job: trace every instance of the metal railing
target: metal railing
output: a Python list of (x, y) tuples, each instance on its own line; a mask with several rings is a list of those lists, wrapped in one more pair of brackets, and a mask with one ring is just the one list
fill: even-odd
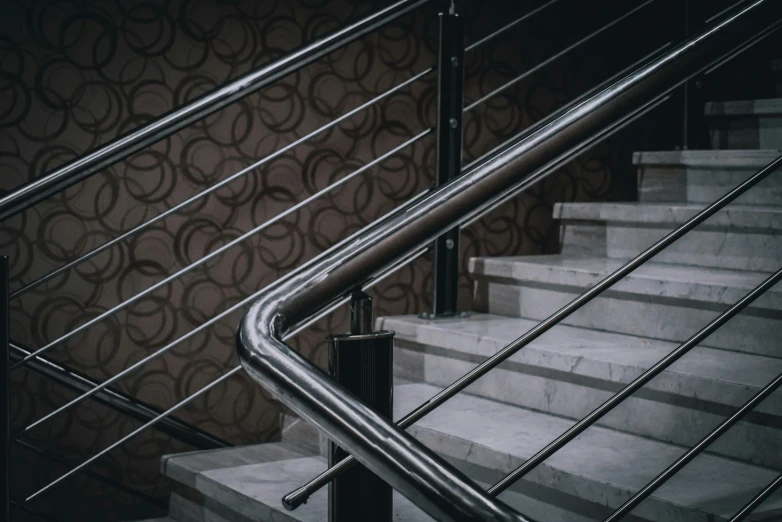
[[(782, 278), (781, 269), (623, 390), (484, 493), (450, 465), (402, 431), (536, 337), (626, 275), (776, 169), (782, 157), (726, 195), (568, 305), (395, 424), (387, 421), (357, 400), (284, 343), (288, 329), (371, 279), (374, 273), (451, 228), (465, 222), (512, 191), (539, 181), (576, 152), (588, 147), (625, 120), (643, 112), (687, 80), (731, 56), (747, 42), (757, 41), (758, 32), (768, 34), (782, 26), (782, 6), (772, 0), (741, 1), (736, 10), (695, 36), (573, 108), (533, 126), (514, 143), (413, 204), (398, 209), (381, 222), (364, 230), (356, 241), (345, 245), (320, 260), (310, 262), (272, 285), (252, 307), (240, 326), (237, 348), (242, 363), (250, 375), (352, 454), (309, 484), (284, 498), (287, 506), (294, 507), (322, 485), (357, 461), (376, 473), (437, 520), (527, 520), (493, 498), (589, 426)], [(781, 382), (778, 378), (714, 432), (729, 425)], [(667, 471), (638, 494), (636, 502), (668, 478), (672, 473)], [(715, 435), (709, 434), (685, 459), (702, 451)], [(614, 519), (624, 516), (626, 508), (620, 507)]]
[[(256, 292), (101, 383), (82, 376), (64, 383), (78, 389), (82, 394), (23, 428), (17, 438), (91, 397), (118, 409), (131, 403), (109, 386), (237, 311), (253, 304), (241, 331), (240, 358), (251, 374), (284, 396), (296, 397), (294, 407), (306, 418), (328, 428), (329, 435), (425, 509), (443, 520), (489, 517), (498, 520), (527, 520), (492, 498), (505, 485), (501, 482), (485, 494), (443, 461), (385, 421), (378, 423), (370, 412), (345, 395), (308, 362), (281, 343), (349, 301), (346, 293), (358, 284), (368, 289), (429, 250), (426, 243), (445, 231), (461, 228), (549, 174), (551, 170), (657, 106), (674, 87), (694, 74), (732, 57), (738, 48), (733, 40), (752, 43), (779, 26), (773, 25), (742, 39), (743, 31), (767, 21), (756, 13), (770, 10), (771, 0), (757, 0), (700, 36), (659, 57), (668, 44), (640, 61), (656, 56), (650, 63), (625, 78), (626, 70), (538, 125), (462, 169), (461, 153), (438, 143), (438, 154), (450, 154), (450, 171), (437, 190), (424, 192), (397, 211), (343, 241), (280, 280)], [(6, 218), (206, 116), (423, 5), (430, 0), (402, 1), (302, 48), (207, 95), (0, 199), (0, 219)], [(445, 135), (451, 118), (438, 118), (436, 129), (426, 129), (358, 169), (196, 261), (39, 348), (29, 350), (12, 341), (13, 369), (27, 367), (34, 371), (53, 371), (54, 364), (42, 354), (203, 264), (431, 134)], [(453, 63), (445, 53), (439, 62), (332, 121), (90, 251), (10, 293), (12, 300), (142, 231), (388, 97), (436, 72), (443, 78), (443, 63)], [(30, 509), (26, 504), (85, 468), (147, 428), (157, 426), (172, 433), (209, 437), (170, 417), (176, 410), (237, 374), (242, 366), (236, 366), (193, 394), (163, 411), (143, 405), (129, 410), (145, 423), (17, 503), (13, 509)], [(601, 292), (654, 254), (634, 260), (601, 283), (601, 289), (556, 318), (551, 317), (398, 422), (400, 429), (409, 426)], [(649, 0), (460, 110), (462, 114), (524, 79), (654, 2)], [(285, 499), (286, 506), (293, 508), (356, 460), (351, 456)], [(552, 0), (483, 38), (462, 49), (468, 53), (560, 1)], [(306, 384), (318, 384), (329, 397), (311, 396)], [(71, 370), (61, 367), (48, 377), (61, 378)], [(738, 35), (725, 36), (727, 24), (739, 28)], [(745, 506), (748, 513), (764, 499), (762, 491), (756, 503)], [(779, 485), (779, 479), (768, 486), (771, 492)], [(700, 54), (715, 54), (715, 59), (704, 59)], [(440, 95), (440, 110), (446, 101)], [(378, 443), (388, 436), (388, 445)]]

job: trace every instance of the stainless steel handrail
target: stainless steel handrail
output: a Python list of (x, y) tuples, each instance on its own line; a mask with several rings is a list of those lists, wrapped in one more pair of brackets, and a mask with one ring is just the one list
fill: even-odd
[(27, 292), (69, 270), (108, 249), (137, 234), (199, 200), (230, 184), (263, 165), (285, 154), (299, 145), (353, 117), (369, 107), (423, 78), (432, 72), (434, 68), (429, 68), (414, 75), (410, 78), (370, 99), (324, 125), (310, 132), (268, 155), (186, 199), (176, 204), (150, 219), (114, 237), (110, 240), (73, 260), (44, 275), (16, 290), (9, 295), (10, 300), (16, 299)]
[(773, 0), (746, 1), (743, 9), (692, 38), (559, 117), (537, 123), (517, 143), (435, 191), (421, 201), (399, 209), (378, 225), (367, 228), (356, 242), (346, 245), (318, 263), (309, 263), (277, 282), (250, 310), (240, 326), (237, 347), (241, 362), (249, 374), (302, 416), (326, 432), (329, 437), (431, 515), (440, 520), (489, 519), (512, 519), (517, 515), (466, 481), (462, 475), (405, 433), (369, 409), (281, 341), (289, 327), (359, 286), (384, 266), (458, 224), (467, 215), (525, 181), (524, 176), (534, 172), (539, 174), (627, 113), (663, 96), (712, 64), (771, 21), (780, 19), (782, 6)]
[(343, 28), (303, 46), (260, 68), (244, 75), (143, 126), (104, 145), (92, 152), (66, 164), (0, 197), (0, 222), (44, 199), (77, 183), (158, 141), (165, 138), (203, 118), (341, 48), (382, 26), (428, 3), (433, 0), (401, 0)]
[[(81, 471), (104, 455), (131, 439), (146, 429), (167, 418), (174, 412), (196, 398), (202, 395), (239, 372), (242, 365), (238, 365), (196, 392), (185, 398), (150, 420), (146, 423), (109, 446), (105, 448), (59, 477), (28, 496), (18, 507), (22, 508), (31, 500), (41, 495), (69, 477)], [(380, 283), (395, 272), (426, 253), (429, 248), (423, 248), (414, 252), (391, 265), (366, 285), (367, 290)], [(350, 298), (345, 298), (337, 301), (311, 318), (298, 324), (285, 336), (285, 340), (292, 338), (312, 324), (333, 312), (337, 308), (348, 303)], [(356, 239), (358, 232), (319, 256), (315, 260), (325, 257), (333, 250), (338, 248), (345, 242)], [(254, 295), (247, 300), (242, 301), (242, 305), (246, 305), (249, 300), (258, 297)]]
[(250, 237), (259, 233), (290, 214), (298, 210), (309, 203), (371, 168), (431, 133), (433, 129), (427, 129), (369, 162), (356, 170), (299, 202), (272, 218), (235, 238), (195, 261), (94, 317), (32, 352), (10, 367), (12, 371), (19, 369), (30, 359), (47, 351), (86, 330), (110, 316), (127, 307), (168, 284), (194, 269), (204, 264), (244, 241)]

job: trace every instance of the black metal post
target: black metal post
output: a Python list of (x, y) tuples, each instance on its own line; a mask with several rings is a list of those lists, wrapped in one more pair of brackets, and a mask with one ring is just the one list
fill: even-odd
[[(329, 372), (336, 380), (374, 410), (391, 420), (393, 411), (393, 342), (394, 332), (383, 331), (373, 332), (373, 319), (372, 298), (363, 292), (354, 292), (351, 302), (351, 334), (329, 336)], [(387, 483), (363, 466), (358, 464), (329, 484), (329, 522), (364, 521), (391, 522), (393, 514), (392, 489)], [(329, 449), (329, 467), (346, 457), (347, 453), (332, 442)]]
[[(462, 122), (464, 79), (464, 33), (463, 20), (455, 11), (455, 5), (451, 1), (449, 11), (440, 14), (437, 133), (436, 152), (436, 186), (441, 186), (460, 175), (462, 163)], [(458, 287), (460, 255), (459, 246), (459, 228), (455, 227), (435, 240), (433, 275), (433, 297), (431, 318), (452, 316), (457, 314)]]
[(10, 368), (9, 345), (9, 279), (8, 274), (9, 266), (7, 257), (0, 257), (0, 347), (3, 353), (0, 357), (0, 405), (2, 409), (0, 424), (0, 437), (2, 437), (2, 449), (0, 457), (0, 468), (2, 472), (2, 479), (3, 483), (0, 487), (0, 502), (2, 506), (3, 520), (10, 520), (10, 440), (11, 436), (10, 413)]

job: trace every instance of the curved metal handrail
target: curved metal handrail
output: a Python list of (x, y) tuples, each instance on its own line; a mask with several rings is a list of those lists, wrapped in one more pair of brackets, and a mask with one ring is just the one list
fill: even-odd
[(438, 520), (525, 520), (506, 506), (475, 487), (463, 475), (390, 422), (379, 416), (282, 341), (287, 329), (355, 289), (388, 264), (437, 237), (530, 178), (542, 178), (552, 166), (601, 134), (618, 120), (661, 97), (733, 51), (737, 46), (757, 33), (757, 28), (779, 23), (782, 18), (782, 5), (776, 0), (745, 1), (736, 12), (561, 115), (537, 123), (515, 143), (414, 204), (407, 204), (361, 234), (357, 239), (316, 262), (308, 263), (274, 284), (249, 310), (238, 331), (237, 349), (241, 362), (249, 374), (307, 420), (314, 423), (341, 447)]

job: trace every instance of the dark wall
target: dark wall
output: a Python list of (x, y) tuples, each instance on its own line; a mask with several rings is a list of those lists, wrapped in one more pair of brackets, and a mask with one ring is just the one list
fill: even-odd
[[(11, 0), (1, 6), (0, 188), (8, 191), (242, 74), (375, 9), (379, 3), (341, 1), (223, 0), (77, 1)], [(436, 10), (425, 9), (384, 28), (11, 219), (0, 225), (0, 250), (11, 258), (13, 288), (18, 288), (281, 148), (435, 63)], [(428, 128), (434, 121), (436, 85), (432, 74), (347, 121), (249, 171), (246, 176), (13, 302), (12, 338), (36, 349), (45, 345), (257, 226)], [(151, 353), (168, 345), (431, 185), (434, 145), (432, 134), (191, 272), (51, 349), (47, 354), (102, 381)], [(640, 124), (590, 151), (529, 192), (467, 229), (462, 244), (463, 265), (470, 256), (531, 254), (557, 251), (551, 212), (554, 202), (633, 198), (635, 181), (627, 161), (633, 149), (668, 145), (654, 130), (675, 124), (676, 111), (656, 113), (653, 128)], [(475, 109), (465, 117), (465, 161), (471, 161), (663, 43), (666, 33), (648, 22), (651, 15), (636, 16)], [(604, 1), (600, 4), (568, 1), (467, 55), (467, 101), (481, 97), (609, 21), (636, 2)], [(118, 388), (153, 405), (167, 409), (236, 365), (232, 338), (242, 312), (241, 307), (117, 383)], [(234, 444), (249, 444), (278, 438), (280, 406), (242, 373), (179, 410), (179, 417)], [(77, 464), (140, 425), (88, 401), (22, 437)], [(31, 503), (35, 508), (70, 519), (126, 520), (161, 510), (79, 474)], [(166, 485), (157, 472), (160, 454), (192, 449), (153, 430), (148, 430), (89, 468), (154, 497), (165, 498)], [(379, 315), (417, 313), (428, 308), (431, 274), (429, 257), (403, 269), (374, 290)], [(13, 422), (18, 430), (75, 396), (21, 369), (13, 374)], [(541, 2), (467, 2), (468, 42), (476, 39)], [(65, 471), (16, 447), (14, 495), (22, 498)], [(307, 329), (294, 343), (304, 355), (325, 367), (324, 335), (347, 329), (345, 309)], [(463, 272), (460, 299), (465, 310), (471, 306), (471, 281)]]

